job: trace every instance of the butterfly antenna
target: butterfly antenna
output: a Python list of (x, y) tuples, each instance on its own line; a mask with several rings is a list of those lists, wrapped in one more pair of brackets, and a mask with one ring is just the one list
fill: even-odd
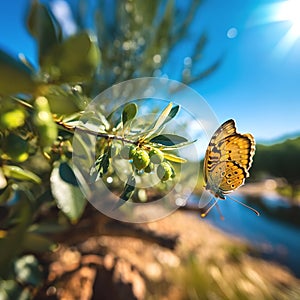
[(260, 213), (255, 209), (247, 205), (246, 204), (226, 195), (226, 197), (227, 197), (231, 200), (237, 203), (238, 203), (243, 206), (254, 212), (257, 216), (260, 216)]
[(213, 207), (217, 205), (218, 208), (217, 201), (216, 199), (213, 199), (214, 201), (212, 205), (203, 213), (201, 215), (202, 218), (206, 217), (209, 212), (210, 212)]

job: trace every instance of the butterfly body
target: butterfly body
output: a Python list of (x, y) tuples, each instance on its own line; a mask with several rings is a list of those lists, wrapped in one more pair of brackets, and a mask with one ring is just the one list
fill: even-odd
[(244, 184), (246, 178), (249, 177), (249, 170), (251, 166), (253, 157), (255, 150), (255, 142), (253, 136), (250, 134), (243, 134), (237, 133), (234, 120), (230, 119), (221, 125), (216, 131), (212, 137), (207, 149), (204, 161), (204, 174), (205, 188), (214, 196), (219, 199), (225, 200), (225, 195), (235, 190), (239, 187)]

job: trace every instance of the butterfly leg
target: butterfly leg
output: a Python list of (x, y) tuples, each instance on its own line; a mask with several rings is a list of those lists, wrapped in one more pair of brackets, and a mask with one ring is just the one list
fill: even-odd
[(223, 222), (224, 218), (224, 217), (221, 211), (219, 204), (218, 204), (216, 200), (216, 204), (215, 204), (220, 216), (220, 218)]
[(210, 212), (213, 207), (217, 205), (217, 200), (214, 198), (212, 199), (213, 203), (203, 214), (202, 212), (201, 216), (202, 218), (206, 217), (209, 212)]

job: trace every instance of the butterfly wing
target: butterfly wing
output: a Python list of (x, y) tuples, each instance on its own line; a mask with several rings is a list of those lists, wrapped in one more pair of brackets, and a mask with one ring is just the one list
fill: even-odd
[(213, 146), (218, 144), (223, 139), (236, 133), (236, 129), (235, 122), (233, 119), (230, 119), (222, 124), (215, 132), (211, 139), (210, 144), (211, 145)]
[(221, 193), (225, 194), (237, 189), (239, 187), (244, 184), (246, 176), (247, 175), (245, 169), (235, 162), (233, 161), (225, 161), (227, 162), (223, 162), (220, 164), (225, 164), (225, 170), (223, 174), (221, 184), (220, 182), (219, 189), (223, 192)]
[(214, 134), (208, 146), (204, 161), (204, 178), (207, 190), (209, 190), (216, 196), (222, 199), (225, 199), (224, 194), (228, 193), (236, 189), (244, 183), (245, 178), (249, 176), (249, 172), (248, 171), (251, 166), (253, 157), (255, 150), (255, 142), (253, 136), (250, 134), (237, 134), (234, 120), (228, 120), (219, 127)]
[(244, 184), (245, 179), (247, 176), (246, 170), (234, 161), (222, 161), (215, 165), (213, 169), (209, 174), (208, 180), (206, 188), (207, 189), (218, 198), (225, 199), (224, 195), (231, 192), (239, 187)]
[(255, 149), (255, 142), (253, 136), (250, 134), (240, 134), (236, 133), (235, 135), (229, 136), (225, 138), (219, 142), (218, 147), (220, 154), (220, 161), (233, 161), (245, 169), (247, 177), (249, 176), (248, 170), (251, 166)]
[(207, 183), (208, 178), (208, 174), (220, 160), (221, 158), (222, 153), (220, 152), (219, 145), (226, 137), (233, 135), (236, 133), (236, 128), (234, 120), (230, 119), (222, 124), (215, 132), (212, 137), (207, 148), (204, 161), (203, 174), (205, 183)]

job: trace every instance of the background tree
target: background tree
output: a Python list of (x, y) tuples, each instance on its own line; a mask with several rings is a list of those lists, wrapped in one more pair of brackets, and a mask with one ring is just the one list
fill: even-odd
[[(51, 249), (53, 242), (47, 235), (60, 232), (70, 225), (69, 220), (75, 224), (84, 211), (86, 202), (75, 180), (70, 159), (72, 155), (72, 128), (66, 126), (67, 122), (78, 120), (86, 106), (96, 94), (115, 83), (136, 77), (157, 75), (156, 71), (161, 69), (167, 64), (170, 53), (186, 34), (196, 12), (200, 6), (201, 1), (191, 1), (184, 12), (172, 1), (155, 1), (150, 2), (140, 1), (100, 1), (95, 14), (95, 22), (86, 24), (91, 15), (83, 13), (82, 6), (88, 7), (89, 3), (82, 1), (72, 5), (78, 31), (70, 36), (66, 35), (48, 6), (33, 0), (27, 18), (27, 28), (37, 42), (39, 67), (35, 68), (24, 58), (16, 59), (4, 52), (0, 51), (0, 142), (0, 275), (2, 279), (0, 286), (0, 298), (30, 298), (42, 283), (44, 277), (36, 255)], [(200, 73), (194, 73), (192, 68), (182, 68), (183, 81), (187, 83), (201, 79), (211, 73), (218, 65), (219, 61)], [(199, 32), (199, 38), (191, 57), (195, 64), (201, 63), (201, 55), (207, 40), (205, 34)]]
[(300, 155), (299, 157), (300, 149), (300, 138), (296, 138), (294, 139), (288, 139), (283, 142), (272, 145), (257, 145), (257, 149), (251, 173), (257, 178), (262, 177), (274, 177), (285, 178), (292, 189), (292, 193), (291, 198), (295, 199), (297, 189), (300, 184)]

